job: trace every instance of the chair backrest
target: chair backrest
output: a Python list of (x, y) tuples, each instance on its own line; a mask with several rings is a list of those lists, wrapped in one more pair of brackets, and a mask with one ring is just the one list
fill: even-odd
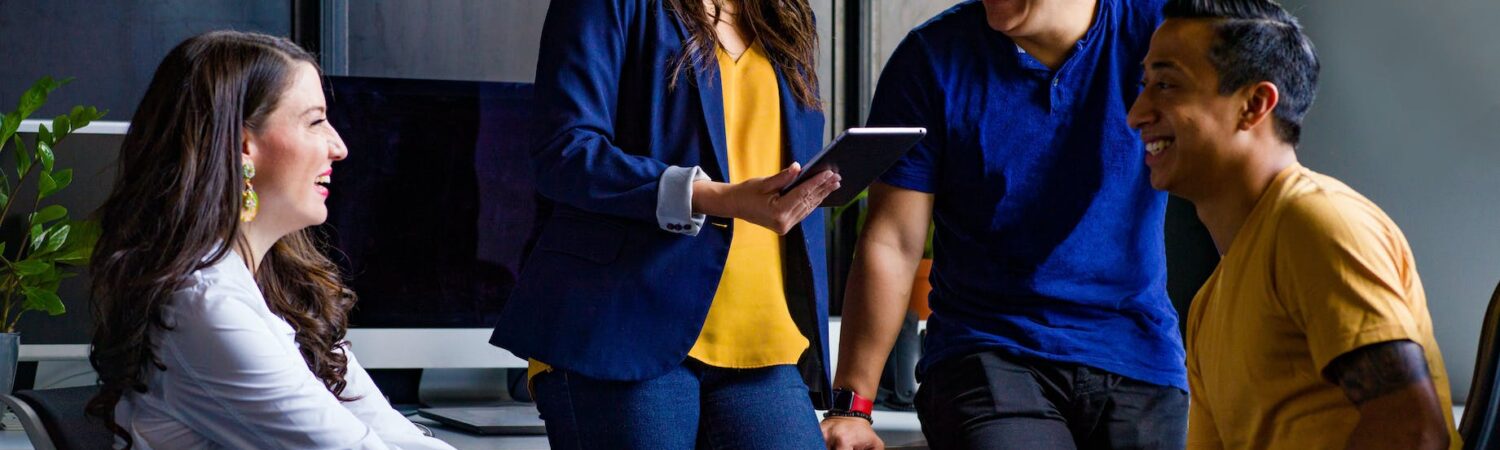
[(1500, 362), (1500, 328), (1500, 286), (1498, 286), (1489, 303), (1482, 326), (1478, 351), (1473, 378), (1460, 427), (1460, 432), (1465, 442), (1465, 450), (1500, 450), (1500, 416), (1500, 393), (1496, 389), (1497, 380), (1500, 376), (1497, 366)]
[(107, 449), (113, 447), (114, 437), (103, 425), (85, 415), (84, 406), (99, 391), (96, 386), (78, 387), (43, 390), (20, 391), (1, 399), (17, 414), (37, 450)]

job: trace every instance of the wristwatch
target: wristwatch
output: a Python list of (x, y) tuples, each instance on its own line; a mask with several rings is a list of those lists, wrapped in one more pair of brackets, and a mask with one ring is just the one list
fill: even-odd
[(852, 390), (839, 388), (832, 391), (833, 401), (828, 411), (824, 414), (824, 418), (835, 417), (858, 417), (863, 418), (873, 424), (871, 414), (874, 406), (872, 401), (857, 394)]

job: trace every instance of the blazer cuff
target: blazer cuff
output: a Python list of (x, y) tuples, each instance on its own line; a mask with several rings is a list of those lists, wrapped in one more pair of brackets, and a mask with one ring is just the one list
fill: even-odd
[(667, 231), (695, 237), (699, 232), (706, 217), (705, 214), (692, 214), (692, 187), (694, 182), (702, 180), (707, 181), (712, 179), (698, 166), (691, 167), (669, 166), (662, 174), (659, 181), (656, 216), (660, 228)]

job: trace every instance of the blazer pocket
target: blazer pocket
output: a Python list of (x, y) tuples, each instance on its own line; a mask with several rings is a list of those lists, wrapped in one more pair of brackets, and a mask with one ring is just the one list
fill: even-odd
[(622, 227), (603, 221), (584, 221), (579, 218), (567, 216), (556, 216), (537, 242), (537, 248), (542, 251), (561, 253), (578, 257), (599, 264), (608, 264), (617, 259), (623, 245), (624, 231)]

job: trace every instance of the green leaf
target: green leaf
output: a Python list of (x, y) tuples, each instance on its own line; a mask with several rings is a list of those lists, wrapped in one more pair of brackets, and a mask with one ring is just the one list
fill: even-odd
[(62, 225), (62, 226), (53, 231), (50, 232), (42, 251), (44, 253), (53, 252), (61, 248), (66, 241), (70, 231), (70, 227), (67, 225)]
[[(88, 264), (101, 231), (97, 222), (92, 220), (70, 221), (71, 231), (66, 243), (62, 246), (54, 256), (54, 260), (59, 263), (71, 265), (84, 265)], [(3, 254), (3, 243), (0, 243), (0, 254)]]
[(68, 115), (61, 115), (54, 118), (52, 130), (53, 134), (53, 139), (51, 143), (55, 144), (72, 132), (71, 121)]
[(92, 255), (93, 245), (85, 246), (80, 246), (69, 249), (70, 245), (65, 244), (63, 249), (53, 255), (55, 263), (73, 266), (85, 266), (89, 264)]
[(29, 231), (30, 243), (29, 248), (33, 251), (41, 246), (45, 241), (45, 234), (41, 224), (33, 224)]
[(37, 145), (45, 144), (49, 145), (54, 142), (53, 134), (49, 128), (44, 124), (39, 124), (37, 133), (38, 137), (36, 141)]
[(49, 290), (37, 288), (26, 288), (22, 290), (25, 298), (22, 307), (23, 310), (27, 310), (44, 311), (53, 316), (59, 315), (65, 313), (65, 307), (60, 298), (55, 292), (55, 290)]
[(37, 159), (41, 162), (43, 169), (42, 168), (43, 173), (49, 173), (53, 170), (54, 154), (52, 145), (44, 142), (39, 141), (37, 144)]
[(44, 171), (39, 173), (38, 186), (39, 195), (38, 199), (46, 198), (57, 191), (57, 185), (55, 181), (48, 172)]
[(0, 242), (0, 256), (3, 256), (5, 251), (6, 243), (2, 242)]
[(51, 76), (44, 76), (32, 85), (22, 96), (18, 108), (22, 120), (28, 117), (45, 103), (50, 92), (72, 81), (70, 77), (60, 81), (55, 81)]
[(13, 140), (16, 145), (16, 156), (18, 173), (23, 174), (29, 171), (31, 164), (30, 151), (24, 144), (19, 134), (13, 136)]
[(43, 82), (50, 81), (50, 77), (45, 77), (23, 93), (17, 107), (19, 115), (23, 120), (27, 118), (37, 109), (45, 103), (49, 89), (43, 88)]
[(65, 188), (70, 184), (73, 177), (73, 173), (72, 169), (64, 169), (51, 175), (56, 185), (56, 190), (61, 190)]
[(4, 144), (8, 143), (11, 137), (19, 129), (20, 121), (18, 114), (6, 114), (0, 117), (0, 149), (3, 149)]
[(58, 205), (49, 205), (40, 210), (33, 215), (30, 224), (42, 224), (65, 217), (68, 212), (65, 207)]
[(71, 128), (73, 130), (81, 129), (93, 121), (97, 120), (102, 117), (107, 111), (102, 112), (94, 107), (75, 106), (70, 112), (69, 117)]
[(37, 275), (47, 271), (53, 267), (47, 262), (42, 260), (32, 259), (28, 259), (12, 264), (17, 273), (23, 276)]

